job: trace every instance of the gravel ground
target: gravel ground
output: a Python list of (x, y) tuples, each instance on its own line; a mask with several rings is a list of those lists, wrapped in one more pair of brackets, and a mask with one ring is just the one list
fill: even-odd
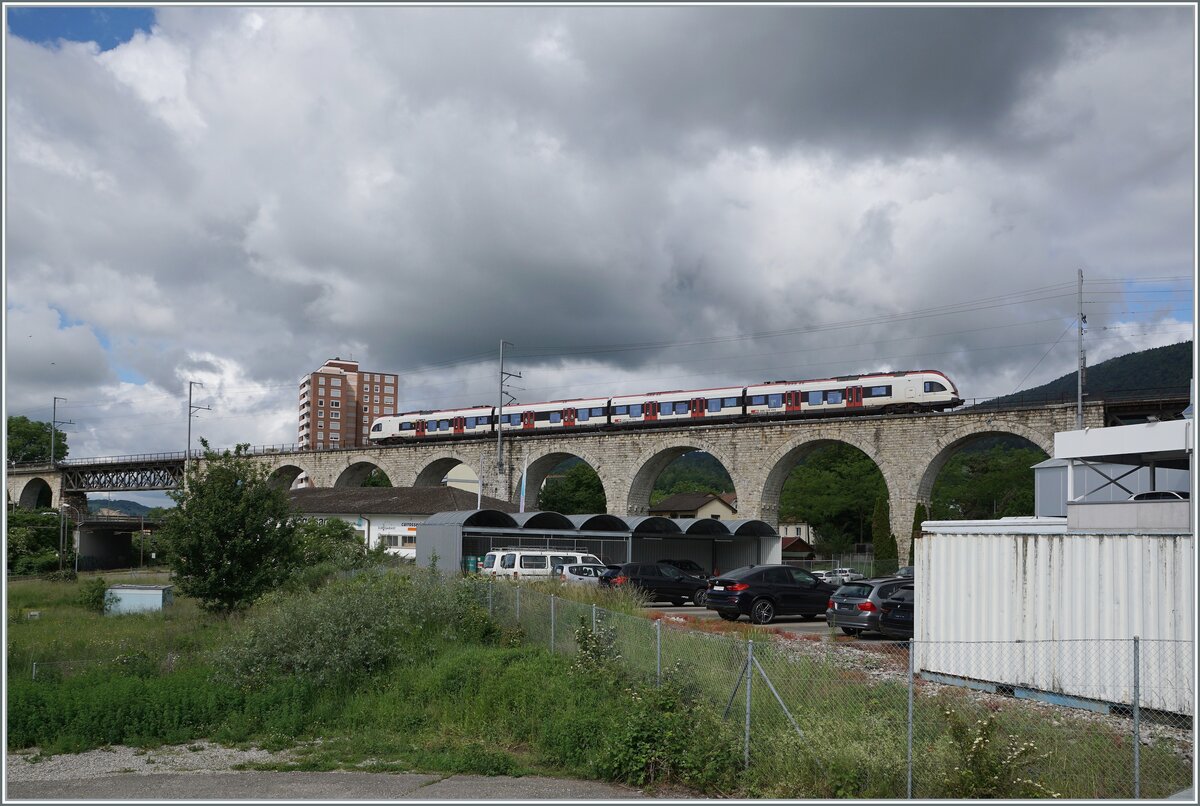
[(677, 788), (660, 788), (649, 791), (610, 783), (533, 776), (523, 777), (355, 772), (277, 772), (233, 771), (234, 766), (246, 763), (292, 760), (291, 752), (227, 748), (206, 741), (144, 750), (116, 745), (83, 753), (43, 756), (36, 750), (6, 754), (5, 800), (307, 800), (499, 800), (520, 802), (530, 800), (603, 800), (652, 798), (687, 799), (696, 795)]

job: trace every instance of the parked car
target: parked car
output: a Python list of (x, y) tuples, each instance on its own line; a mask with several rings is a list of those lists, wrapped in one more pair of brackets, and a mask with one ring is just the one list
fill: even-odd
[(573, 552), (569, 550), (512, 548), (490, 550), (485, 556), (480, 570), (482, 574), (517, 579), (531, 577), (550, 577), (553, 566), (561, 564), (582, 564), (603, 565), (602, 561), (594, 555), (582, 552)]
[(712, 575), (705, 571), (703, 567), (693, 560), (687, 559), (665, 559), (658, 561), (675, 567), (687, 574), (701, 579), (708, 580)]
[(690, 599), (695, 605), (703, 606), (708, 594), (708, 583), (704, 580), (690, 575), (673, 566), (659, 562), (652, 563), (625, 563), (614, 573), (602, 576), (599, 580), (600, 586), (615, 587), (627, 586), (639, 588), (649, 597), (649, 601), (667, 601), (678, 607)]
[(911, 565), (899, 567), (895, 575), (897, 576), (909, 578), (913, 578), (915, 573), (915, 568)]
[(601, 576), (609, 570), (606, 565), (592, 564), (559, 564), (552, 567), (551, 577), (558, 577), (561, 581), (571, 583), (597, 585)]
[(829, 582), (828, 576), (830, 572), (825, 570), (812, 570), (808, 572), (820, 581)]
[(852, 581), (864, 579), (865, 575), (852, 568), (836, 568), (826, 573), (826, 580), (832, 584), (844, 584)]
[(883, 602), (901, 587), (913, 584), (910, 579), (899, 577), (882, 578), (857, 580), (841, 585), (828, 600), (826, 615), (827, 623), (832, 627), (839, 627), (845, 634), (857, 636), (864, 632), (879, 632), (879, 618)]
[(915, 598), (915, 587), (911, 584), (907, 584), (894, 591), (891, 596), (883, 601), (879, 618), (879, 631), (888, 638), (904, 640), (912, 639), (914, 632)]
[(1130, 496), (1129, 501), (1150, 501), (1173, 500), (1190, 500), (1190, 491), (1184, 491), (1154, 490), (1136, 493)]
[(717, 612), (723, 620), (735, 621), (745, 614), (755, 624), (769, 624), (779, 615), (797, 615), (809, 621), (823, 612), (830, 596), (836, 591), (836, 587), (819, 579), (806, 570), (786, 565), (752, 565), (733, 570), (710, 580), (706, 608)]

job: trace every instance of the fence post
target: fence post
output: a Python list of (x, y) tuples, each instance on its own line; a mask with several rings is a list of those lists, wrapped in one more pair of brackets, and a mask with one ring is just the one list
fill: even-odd
[(655, 643), (656, 647), (656, 687), (661, 687), (661, 650), (662, 646), (661, 637), (661, 620), (654, 620), (656, 639)]
[(597, 606), (594, 602), (591, 607), (591, 612), (592, 620), (591, 631), (594, 636), (597, 630)]
[(550, 598), (550, 652), (554, 653), (555, 641), (556, 614), (555, 611), (555, 595), (551, 593)]
[(521, 595), (520, 597), (521, 588), (519, 584), (516, 586), (515, 611), (515, 620), (518, 627), (520, 626), (520, 611)]
[(489, 578), (487, 592), (487, 602), (489, 617), (494, 616), (493, 605), (493, 589), (494, 579)]
[(1140, 640), (1139, 636), (1133, 636), (1133, 701), (1132, 705), (1133, 725), (1133, 749), (1134, 799), (1140, 799)]
[(32, 679), (36, 681), (37, 671), (37, 663), (35, 660), (32, 664)]
[(912, 752), (913, 742), (913, 710), (914, 688), (914, 642), (910, 640), (908, 646), (908, 674), (907, 753), (907, 785), (906, 796), (908, 800), (912, 800), (913, 764), (913, 756)]
[(751, 695), (753, 672), (753, 641), (748, 639), (747, 644), (748, 657), (746, 667), (746, 696), (744, 742), (744, 768), (749, 769), (750, 759), (751, 713)]

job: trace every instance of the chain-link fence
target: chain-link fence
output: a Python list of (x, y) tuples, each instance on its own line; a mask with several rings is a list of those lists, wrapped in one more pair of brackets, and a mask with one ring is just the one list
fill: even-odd
[(519, 627), (525, 641), (562, 654), (576, 652), (576, 629), (605, 630), (606, 644), (630, 674), (649, 683), (677, 680), (737, 727), (739, 747), (750, 788), (759, 795), (784, 798), (988, 798), (1159, 799), (1193, 786), (1193, 644), (1189, 641), (1122, 640), (1003, 642), (917, 642), (842, 638), (833, 634), (779, 635), (756, 629), (741, 636), (703, 631), (668, 618), (652, 619), (621, 613), (496, 580), (485, 587), (489, 611), (502, 627)]

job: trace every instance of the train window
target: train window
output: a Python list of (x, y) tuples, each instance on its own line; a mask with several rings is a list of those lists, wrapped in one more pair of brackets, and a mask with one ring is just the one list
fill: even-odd
[(892, 392), (892, 387), (890, 386), (876, 386), (867, 388), (864, 392), (864, 397), (884, 397), (891, 396)]
[[(408, 430), (412, 430), (413, 426), (412, 422), (402, 422), (400, 425), (400, 430), (404, 431)], [(376, 424), (376, 428), (378, 428), (380, 424)]]
[(772, 394), (768, 396), (768, 406), (772, 408), (777, 408), (783, 406), (783, 398), (782, 394)]
[(604, 407), (593, 407), (591, 410), (591, 415), (598, 417), (604, 416)]
[(439, 423), (439, 430), (449, 430), (450, 426), (450, 420), (440, 420)]
[(819, 405), (823, 403), (823, 393), (819, 391), (811, 391), (802, 393), (804, 401), (809, 405)]
[(557, 423), (561, 422), (562, 417), (561, 412), (556, 411), (549, 414), (549, 422), (553, 423)]
[(938, 382), (925, 381), (924, 386), (924, 391), (927, 393), (945, 391), (946, 387)]
[(668, 402), (664, 402), (659, 404), (659, 413), (662, 415), (667, 415), (671, 414), (672, 410), (672, 404)]
[(376, 423), (372, 426), (371, 431), (376, 432), (382, 431), (383, 425), (382, 423)]
[(623, 405), (614, 407), (613, 413), (616, 415), (624, 415), (628, 414), (628, 407)]
[(684, 414), (688, 413), (689, 405), (687, 402), (676, 402), (674, 405), (674, 410), (676, 414)]
[(722, 407), (722, 401), (719, 399), (708, 399), (707, 402), (707, 410), (710, 412), (719, 412)]
[(588, 421), (590, 416), (588, 408), (579, 408), (576, 413), (576, 419), (581, 422)]
[(762, 405), (766, 403), (766, 395), (755, 395), (750, 398), (751, 405)]
[(629, 415), (632, 417), (642, 417), (642, 404), (633, 404), (629, 406)]
[(834, 404), (843, 402), (843, 394), (842, 390), (829, 390), (825, 392), (825, 399), (827, 403)]
[(730, 398), (724, 398), (721, 405), (724, 407), (736, 407), (738, 404), (738, 400), (735, 396)]

